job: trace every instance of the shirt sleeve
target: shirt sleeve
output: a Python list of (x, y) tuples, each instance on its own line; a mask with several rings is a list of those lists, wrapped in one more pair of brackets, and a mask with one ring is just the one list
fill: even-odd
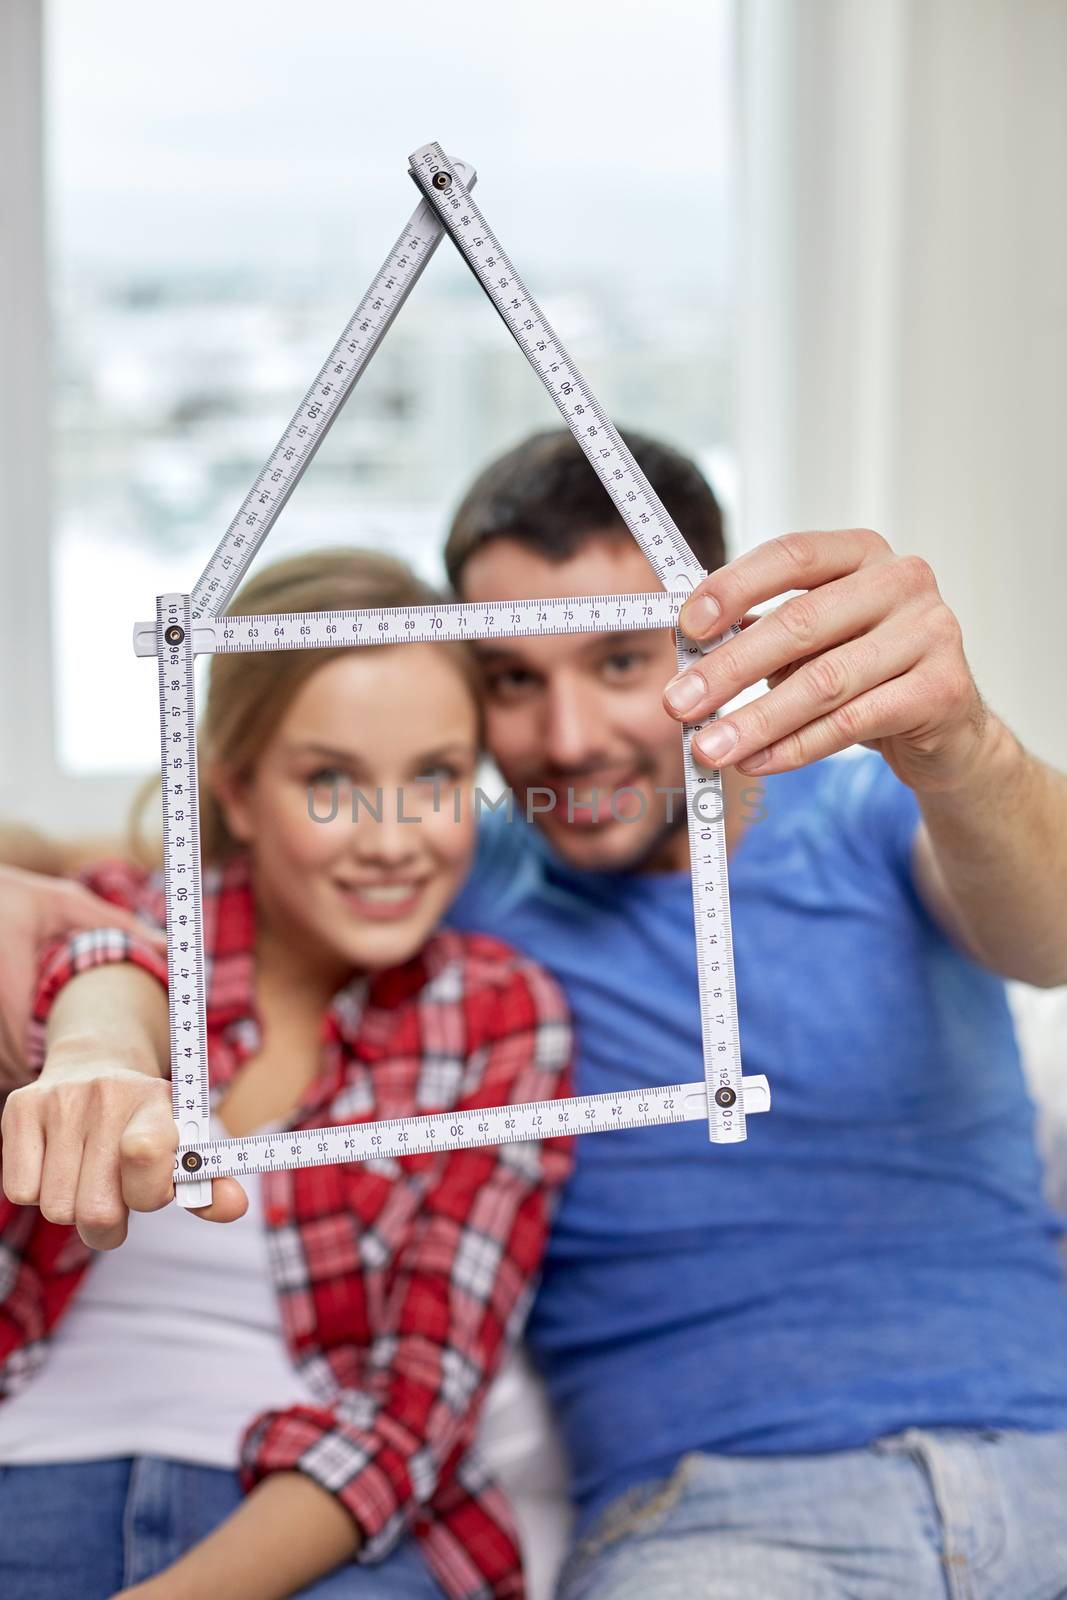
[[(77, 974), (108, 963), (127, 962), (145, 969), (167, 987), (168, 973), (166, 952), (151, 940), (106, 926), (106, 913), (102, 912), (99, 929), (83, 930), (56, 938), (43, 945), (38, 955), (37, 976), (25, 1044), (27, 1066), (33, 1078), (38, 1075), (44, 1060), (46, 1023), (57, 995)], [(77, 875), (78, 880), (104, 900), (141, 915), (149, 926), (163, 927), (163, 920), (156, 915), (145, 872), (117, 859), (94, 864)]]
[[(359, 1387), (345, 1388), (330, 1407), (297, 1406), (264, 1414), (251, 1423), (242, 1440), (240, 1477), (246, 1492), (271, 1471), (299, 1469), (341, 1500), (364, 1535), (356, 1561), (378, 1562), (392, 1551), (439, 1488), (447, 1489), (470, 1441), (487, 1387), (525, 1319), (560, 1186), (570, 1169), (572, 1140), (550, 1139), (443, 1154), (397, 1255), (382, 1323), (365, 1351)], [(460, 1109), (554, 1098), (569, 1091), (571, 1034), (564, 1001), (554, 981), (530, 962), (516, 960), (506, 983), (483, 997), (478, 1028), (468, 1033), (468, 1069)]]
[[(45, 1220), (38, 1207), (17, 1205), (0, 1191), (0, 1399), (19, 1390), (34, 1375), (45, 1360), (47, 1338), (77, 1286), (92, 1253), (74, 1227)], [(3, 1139), (0, 1133), (0, 1174), (3, 1166)]]
[[(74, 1227), (45, 1220), (38, 1207), (17, 1205), (0, 1192), (0, 1397), (16, 1392), (36, 1371), (45, 1358), (46, 1340), (74, 1291), (91, 1254)], [(57, 994), (76, 974), (107, 962), (130, 961), (147, 969), (165, 985), (167, 981), (166, 954), (153, 943), (106, 927), (106, 913), (102, 913), (102, 928), (51, 939), (38, 952), (37, 975), (26, 1042), (30, 1082), (39, 1074), (45, 1056), (45, 1025)], [(105, 901), (141, 914), (153, 924), (152, 905), (145, 873), (116, 858), (85, 869), (76, 877)], [(3, 1136), (0, 1130), (0, 1175), (3, 1168)]]

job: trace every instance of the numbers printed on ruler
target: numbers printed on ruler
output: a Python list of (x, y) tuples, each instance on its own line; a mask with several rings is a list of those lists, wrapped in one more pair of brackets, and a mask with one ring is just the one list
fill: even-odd
[[(529, 599), (494, 605), (458, 603), (397, 608), (371, 608), (313, 613), (230, 616), (193, 624), (194, 652), (211, 654), (280, 649), (313, 649), (393, 643), (412, 643), (607, 631), (624, 632), (676, 627), (678, 613), (688, 593), (636, 593), (589, 597)], [(155, 624), (144, 622), (135, 627), (135, 648), (140, 655), (156, 653)]]
[[(239, 509), (192, 591), (193, 620), (219, 613), (229, 603), (244, 574), (327, 433), (353, 386), (358, 381), (428, 262), (443, 234), (431, 207), (423, 203), (409, 219), (380, 270), (298, 408), (287, 429)], [(456, 166), (468, 185), (473, 186), (477, 174), (464, 162)]]
[(544, 385), (665, 587), (692, 589), (705, 574), (566, 352), (462, 183), (456, 163), (449, 162), (438, 145), (430, 143), (411, 156), (411, 174), (453, 238), (463, 256)]
[[(234, 1176), (306, 1166), (390, 1159), (478, 1145), (509, 1143), (577, 1133), (588, 1134), (706, 1119), (705, 1084), (696, 1082), (537, 1102), (417, 1115), (404, 1118), (226, 1138), (178, 1148), (174, 1181), (183, 1187), (188, 1178)], [(757, 1075), (743, 1079), (747, 1115), (769, 1110), (767, 1078)]]
[[(174, 1110), (180, 1138), (175, 1179), (182, 1205), (209, 1204), (211, 1177), (539, 1137), (550, 1132), (594, 1132), (705, 1117), (713, 1142), (737, 1142), (746, 1138), (746, 1114), (770, 1106), (766, 1080), (742, 1077), (734, 980), (721, 774), (697, 769), (692, 753), (693, 724), (681, 730), (691, 862), (705, 1081), (535, 1105), (502, 1107), (235, 1140), (210, 1138), (193, 665), (195, 654), (673, 627), (680, 670), (699, 659), (704, 650), (676, 629), (680, 606), (705, 573), (550, 326), (470, 196), (474, 172), (431, 143), (411, 156), (409, 169), (424, 196), (190, 594), (159, 596), (156, 622), (136, 624), (134, 652), (158, 658)], [(662, 584), (665, 592), (245, 617), (223, 615), (242, 577), (444, 232), (448, 233), (545, 387)]]
[[(167, 911), (167, 945), (172, 1099), (173, 1115), (184, 1140), (206, 1137), (209, 1126), (209, 1090), (199, 837), (199, 793), (196, 750), (192, 628), (188, 595), (168, 595), (157, 599), (157, 626), (163, 817), (164, 867)], [(194, 1184), (184, 1197), (184, 1204), (200, 1206), (212, 1201), (209, 1182)]]

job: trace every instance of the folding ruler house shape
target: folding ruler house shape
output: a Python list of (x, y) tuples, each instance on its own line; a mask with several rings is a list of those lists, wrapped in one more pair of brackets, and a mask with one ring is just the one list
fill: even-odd
[[(745, 1139), (745, 1113), (769, 1108), (766, 1079), (742, 1078), (733, 972), (724, 824), (719, 773), (697, 775), (690, 749), (693, 726), (682, 730), (704, 1057), (704, 1081), (519, 1105), (237, 1138), (211, 1139), (198, 817), (194, 659), (197, 653), (343, 646), (675, 627), (681, 603), (705, 574), (470, 198), (475, 172), (430, 143), (410, 157), (410, 172), (424, 196), (191, 592), (158, 596), (155, 621), (136, 624), (134, 650), (158, 662), (173, 1109), (180, 1136), (174, 1177), (178, 1202), (190, 1208), (210, 1203), (212, 1178), (540, 1137), (706, 1118), (715, 1143)], [(665, 592), (510, 602), (221, 618), (255, 555), (444, 233), (448, 233), (541, 380), (664, 587)], [(676, 629), (680, 668), (702, 653)]]

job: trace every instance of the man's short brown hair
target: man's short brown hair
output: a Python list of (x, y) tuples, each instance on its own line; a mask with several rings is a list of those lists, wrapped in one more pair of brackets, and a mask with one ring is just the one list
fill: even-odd
[[(512, 539), (559, 563), (574, 555), (591, 533), (631, 537), (601, 481), (567, 428), (534, 434), (488, 465), (475, 480), (455, 513), (445, 548), (445, 564), (452, 587), (458, 592), (464, 566), (476, 551), (496, 538)], [(721, 511), (713, 492), (694, 461), (670, 447), (637, 432), (620, 430), (623, 440), (700, 563), (708, 571), (723, 565), (726, 559)]]

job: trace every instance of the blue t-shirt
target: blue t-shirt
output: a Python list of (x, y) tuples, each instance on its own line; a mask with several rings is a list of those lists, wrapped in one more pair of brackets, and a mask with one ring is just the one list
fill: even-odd
[[(713, 1147), (701, 1122), (588, 1136), (577, 1141), (575, 1172), (560, 1205), (527, 1335), (563, 1427), (583, 1523), (630, 1484), (668, 1473), (687, 1450), (764, 1455), (852, 1448), (910, 1425), (1067, 1429), (1067, 1297), (1056, 1244), (1062, 1227), (1043, 1201), (1032, 1119), (1003, 983), (957, 951), (926, 913), (914, 890), (909, 853), (920, 817), (916, 799), (878, 755), (861, 751), (766, 779), (766, 817), (751, 824), (729, 866), (743, 1070), (769, 1076), (773, 1107), (749, 1122), (746, 1143)], [(653, 875), (580, 873), (562, 864), (535, 829), (497, 814), (483, 826), (476, 869), (449, 921), (504, 937), (551, 969), (565, 988), (577, 1023), (577, 1092), (605, 1091), (703, 1078), (690, 874)]]

